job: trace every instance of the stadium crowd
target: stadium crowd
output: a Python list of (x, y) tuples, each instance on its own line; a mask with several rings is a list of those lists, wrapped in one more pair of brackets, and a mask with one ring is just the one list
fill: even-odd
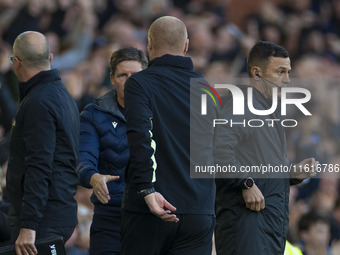
[[(187, 25), (190, 41), (188, 55), (193, 59), (195, 70), (209, 80), (216, 81), (226, 81), (234, 77), (247, 77), (246, 55), (257, 40), (270, 41), (283, 46), (288, 50), (292, 63), (292, 80), (302, 84), (311, 92), (312, 98), (308, 105), (313, 117), (302, 116), (295, 111), (290, 112), (298, 119), (299, 125), (286, 130), (288, 146), (288, 157), (291, 162), (298, 162), (307, 157), (314, 157), (327, 168), (331, 166), (339, 166), (333, 171), (320, 171), (316, 177), (296, 186), (291, 187), (290, 202), (290, 218), (288, 240), (295, 245), (319, 252), (314, 254), (340, 254), (340, 199), (339, 195), (340, 139), (340, 7), (340, 0), (311, 0), (257, 1), (256, 8), (247, 13), (240, 12), (241, 22), (231, 21), (230, 12), (238, 14), (238, 9), (233, 9), (235, 1), (209, 0), (103, 0), (99, 1), (85, 0), (20, 0), (16, 1), (0, 0), (0, 205), (1, 213), (6, 214), (8, 209), (6, 201), (5, 176), (8, 154), (9, 134), (19, 101), (17, 82), (7, 57), (11, 54), (11, 47), (17, 35), (27, 30), (38, 31), (46, 35), (49, 41), (54, 58), (51, 66), (60, 70), (63, 83), (76, 101), (80, 112), (97, 97), (105, 94), (112, 87), (109, 78), (109, 59), (113, 51), (125, 47), (134, 47), (146, 52), (147, 28), (158, 16), (169, 15), (180, 18)], [(67, 245), (69, 254), (87, 254), (89, 246), (89, 228), (92, 219), (93, 207), (89, 200), (92, 190), (79, 187), (77, 193), (79, 224)]]

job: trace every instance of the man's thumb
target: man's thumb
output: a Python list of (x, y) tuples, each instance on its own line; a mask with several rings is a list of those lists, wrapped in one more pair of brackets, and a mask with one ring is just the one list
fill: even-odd
[(107, 175), (107, 182), (111, 181), (115, 181), (119, 179), (121, 177), (117, 176)]

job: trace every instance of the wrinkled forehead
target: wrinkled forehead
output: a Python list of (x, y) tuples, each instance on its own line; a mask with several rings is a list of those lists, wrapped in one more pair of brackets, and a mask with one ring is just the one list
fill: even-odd
[(285, 58), (279, 57), (270, 57), (268, 60), (267, 70), (268, 69), (285, 69), (289, 71), (291, 70), (291, 62), (289, 57)]

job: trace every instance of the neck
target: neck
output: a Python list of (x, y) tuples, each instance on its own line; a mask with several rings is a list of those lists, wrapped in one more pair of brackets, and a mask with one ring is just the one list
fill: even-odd
[(257, 89), (264, 97), (268, 99), (268, 98), (272, 98), (272, 87), (265, 85), (267, 84), (255, 82), (250, 82), (250, 86), (251, 86)]
[(23, 72), (21, 74), (19, 78), (18, 76), (19, 81), (24, 82), (26, 82), (36, 75), (42, 71), (47, 71), (51, 69), (49, 68), (44, 68), (40, 69), (27, 69)]
[(117, 96), (117, 101), (120, 106), (124, 108), (125, 107), (124, 102), (124, 98), (122, 98)]
[(160, 57), (167, 54), (177, 56), (185, 56), (185, 54), (177, 52), (169, 51), (155, 51), (157, 52), (153, 52), (150, 54), (149, 55), (150, 60), (152, 60), (156, 58)]

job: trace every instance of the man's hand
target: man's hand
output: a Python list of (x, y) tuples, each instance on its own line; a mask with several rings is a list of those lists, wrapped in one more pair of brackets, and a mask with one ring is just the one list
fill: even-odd
[(35, 230), (28, 229), (24, 228), (21, 228), (19, 234), (19, 235), (15, 243), (15, 250), (17, 255), (33, 255), (37, 254), (37, 250), (34, 244), (35, 242), (36, 233)]
[(305, 159), (296, 165), (291, 173), (291, 177), (294, 178), (295, 178), (301, 181), (308, 178), (313, 177), (316, 175), (316, 169), (319, 163), (317, 160), (316, 162), (314, 158), (308, 158), (306, 159)]
[(176, 211), (176, 208), (172, 205), (166, 200), (164, 198), (160, 193), (156, 192), (154, 192), (144, 197), (145, 200), (149, 208), (152, 213), (165, 221), (176, 222), (180, 221), (179, 220), (176, 216), (175, 214), (170, 213)]
[(265, 201), (264, 197), (262, 193), (255, 184), (251, 188), (242, 190), (242, 194), (247, 208), (254, 211), (259, 211), (265, 208)]
[(93, 174), (90, 180), (90, 183), (93, 188), (93, 190), (95, 194), (100, 201), (101, 203), (106, 204), (109, 202), (110, 198), (108, 189), (106, 183), (110, 181), (115, 181), (119, 179), (119, 176), (103, 175), (96, 173), (97, 174)]

